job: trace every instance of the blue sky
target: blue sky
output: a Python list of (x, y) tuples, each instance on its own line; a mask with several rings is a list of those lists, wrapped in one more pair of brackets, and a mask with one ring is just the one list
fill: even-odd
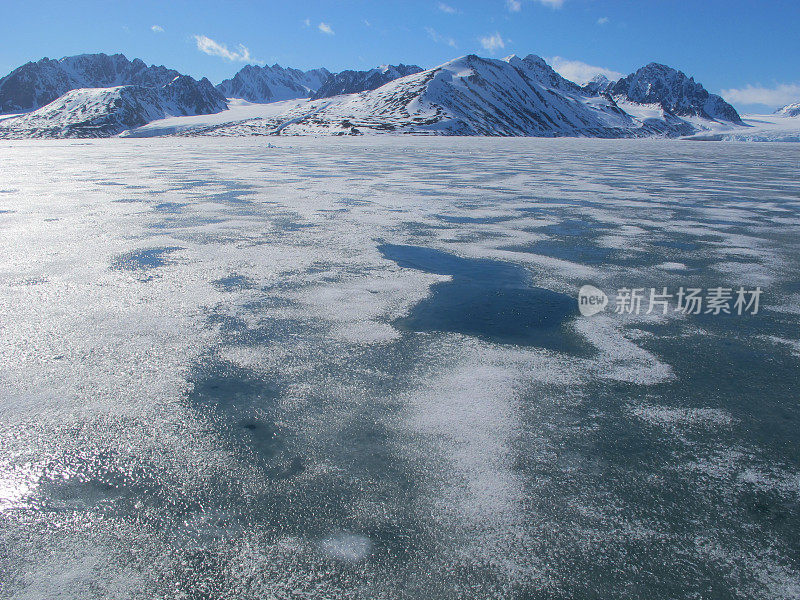
[(5, 0), (0, 11), (0, 73), (4, 74), (27, 61), (90, 52), (119, 52), (199, 77), (206, 76), (214, 83), (231, 76), (246, 62), (263, 62), (305, 69), (322, 66), (335, 70), (401, 62), (430, 67), (467, 53), (498, 57), (534, 53), (545, 57), (565, 75), (579, 79), (600, 70), (626, 74), (653, 60), (677, 67), (744, 110), (764, 109), (800, 100), (800, 3), (796, 0), (694, 0), (684, 1), (628, 0), (465, 0), (345, 1), (321, 0), (285, 2), (226, 1), (41, 1), (34, 5)]

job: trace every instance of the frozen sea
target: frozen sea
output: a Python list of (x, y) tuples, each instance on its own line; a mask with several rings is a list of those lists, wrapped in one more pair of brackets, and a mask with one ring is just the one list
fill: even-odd
[[(401, 138), (370, 139), (270, 139), (156, 139), (2, 142), (0, 155), (0, 597), (17, 599), (484, 598), (535, 599), (797, 599), (800, 586), (800, 145), (628, 140)], [(610, 293), (622, 287), (762, 287), (758, 315), (614, 314), (578, 315), (576, 292), (586, 282)]]

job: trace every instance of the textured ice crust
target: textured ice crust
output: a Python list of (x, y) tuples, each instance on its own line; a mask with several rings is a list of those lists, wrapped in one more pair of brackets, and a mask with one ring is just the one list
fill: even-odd
[[(798, 594), (796, 555), (800, 467), (797, 462), (796, 391), (798, 301), (799, 149), (638, 141), (395, 138), (370, 140), (290, 139), (269, 147), (257, 140), (154, 139), (2, 144), (0, 151), (0, 543), (0, 596), (27, 598), (277, 597), (356, 598), (560, 597), (793, 598)], [(585, 282), (612, 293), (619, 287), (767, 285), (763, 321), (663, 315), (570, 317), (558, 331), (564, 344), (518, 345), (447, 330), (412, 331), (396, 326), (454, 277), (398, 264), (379, 250), (385, 244), (430, 248), (449, 256), (526, 268), (532, 285), (572, 297)]]

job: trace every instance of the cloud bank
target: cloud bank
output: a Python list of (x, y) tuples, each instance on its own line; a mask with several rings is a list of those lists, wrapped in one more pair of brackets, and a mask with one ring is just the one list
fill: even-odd
[(721, 94), (727, 101), (742, 104), (759, 104), (777, 108), (800, 101), (800, 84), (796, 83), (792, 84), (778, 84), (772, 87), (768, 87), (748, 85), (746, 87), (737, 89), (735, 88), (722, 90)]

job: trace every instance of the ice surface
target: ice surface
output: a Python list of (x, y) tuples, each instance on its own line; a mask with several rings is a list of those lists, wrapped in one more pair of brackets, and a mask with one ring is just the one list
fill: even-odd
[[(798, 576), (798, 325), (800, 150), (790, 145), (701, 144), (661, 141), (395, 138), (278, 140), (273, 148), (258, 139), (134, 139), (1, 143), (0, 182), (0, 596), (17, 598), (294, 597), (330, 598), (713, 597), (756, 599), (796, 597)], [(762, 310), (757, 317), (575, 315), (573, 300), (586, 282), (612, 294), (620, 287), (765, 285)], [(549, 305), (554, 310), (551, 344), (536, 337)], [(529, 329), (524, 339), (512, 335), (514, 318)]]

